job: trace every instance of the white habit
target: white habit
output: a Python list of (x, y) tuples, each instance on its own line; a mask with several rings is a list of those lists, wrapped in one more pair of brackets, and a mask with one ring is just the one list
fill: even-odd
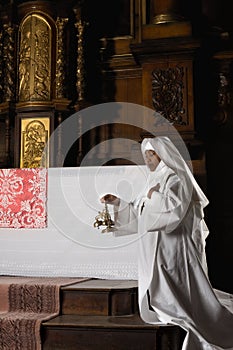
[[(157, 137), (153, 139), (144, 139), (142, 145), (142, 152), (144, 156), (146, 149), (152, 149), (157, 153), (161, 160), (156, 170), (148, 173), (148, 181), (141, 194), (133, 203), (127, 203), (121, 199), (119, 207), (116, 207), (116, 221), (119, 231), (138, 234), (139, 302), (140, 313), (143, 320), (148, 323), (155, 324), (177, 324), (187, 331), (182, 350), (194, 350), (233, 349), (233, 296), (213, 289), (208, 278), (205, 250), (205, 240), (208, 234), (208, 229), (205, 223), (203, 209), (209, 203), (195, 180), (191, 172), (178, 151), (168, 137)], [(159, 183), (159, 190), (153, 192), (150, 200), (147, 196), (148, 190)]]

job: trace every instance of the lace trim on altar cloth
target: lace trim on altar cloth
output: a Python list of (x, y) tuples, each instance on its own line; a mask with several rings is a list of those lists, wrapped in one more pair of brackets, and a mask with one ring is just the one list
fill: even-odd
[(35, 264), (31, 264), (27, 262), (19, 264), (13, 262), (5, 261), (0, 264), (1, 275), (28, 276), (43, 276), (58, 277), (56, 276), (65, 277), (84, 277), (106, 279), (127, 279), (138, 280), (138, 270), (137, 263), (126, 263), (128, 264), (120, 263), (105, 263), (107, 262), (102, 263), (92, 264), (84, 263), (75, 265), (57, 264), (41, 264), (36, 268)]

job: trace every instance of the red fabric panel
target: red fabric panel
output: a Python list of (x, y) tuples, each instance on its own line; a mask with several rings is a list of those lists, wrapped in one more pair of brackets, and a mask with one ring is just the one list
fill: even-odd
[(43, 228), (47, 226), (47, 212), (46, 208), (47, 196), (47, 181), (48, 177), (46, 168), (24, 168), (22, 169), (0, 169), (0, 227), (15, 228)]

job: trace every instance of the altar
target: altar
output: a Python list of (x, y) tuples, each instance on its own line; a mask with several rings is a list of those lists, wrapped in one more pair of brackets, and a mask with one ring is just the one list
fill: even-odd
[[(47, 225), (43, 228), (0, 228), (0, 275), (31, 276), (45, 276), (86, 277), (109, 279), (137, 279), (137, 234), (128, 235), (123, 232), (114, 232), (102, 233), (103, 227), (95, 228), (93, 224), (99, 211), (103, 211), (103, 205), (98, 198), (107, 193), (113, 193), (129, 202), (136, 198), (147, 178), (147, 168), (143, 165), (139, 166), (130, 165), (125, 166), (80, 167), (68, 168), (48, 168), (48, 174), (46, 211), (47, 209)], [(108, 205), (111, 216), (113, 217), (112, 208)]]

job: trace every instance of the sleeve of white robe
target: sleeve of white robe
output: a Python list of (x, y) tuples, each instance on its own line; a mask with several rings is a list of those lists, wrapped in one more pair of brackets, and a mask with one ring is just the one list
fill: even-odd
[[(169, 233), (175, 230), (185, 215), (189, 205), (189, 202), (184, 190), (178, 177), (175, 175), (168, 178), (163, 193), (154, 191), (150, 199), (146, 201), (144, 209), (141, 216), (144, 231), (164, 231), (165, 233)], [(186, 196), (186, 199), (181, 200)]]
[(119, 207), (115, 207), (114, 212), (115, 212), (115, 216), (114, 218), (116, 226), (118, 230), (129, 234), (138, 232), (138, 216), (137, 209), (134, 208), (134, 204), (132, 203), (128, 203), (120, 198), (120, 203)]

